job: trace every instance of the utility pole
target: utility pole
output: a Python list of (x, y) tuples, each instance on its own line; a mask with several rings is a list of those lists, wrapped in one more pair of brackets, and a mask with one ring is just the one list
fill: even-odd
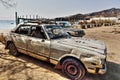
[(15, 12), (15, 16), (16, 26), (18, 23), (17, 12)]

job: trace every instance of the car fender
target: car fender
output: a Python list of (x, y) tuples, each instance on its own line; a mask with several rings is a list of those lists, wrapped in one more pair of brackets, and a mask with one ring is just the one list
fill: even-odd
[(61, 66), (63, 61), (68, 58), (72, 58), (76, 59), (80, 61), (79, 58), (79, 56), (72, 54), (66, 54), (62, 56), (61, 56), (58, 61), (58, 62), (55, 67), (57, 69), (61, 69), (63, 67)]

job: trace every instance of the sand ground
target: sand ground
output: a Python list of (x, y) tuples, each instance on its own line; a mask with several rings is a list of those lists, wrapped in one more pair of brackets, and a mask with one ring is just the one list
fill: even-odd
[[(22, 54), (19, 58), (18, 56), (17, 58), (10, 55), (9, 55), (7, 50), (4, 50), (4, 45), (0, 43), (0, 80), (69, 80), (64, 76), (60, 70), (58, 70), (54, 69), (54, 65), (48, 63), (43, 61), (38, 60), (29, 56), (23, 55)], [(85, 37), (88, 38), (92, 38), (102, 40), (106, 43), (107, 47), (107, 65), (108, 69), (106, 74), (102, 75), (86, 74), (86, 76), (85, 80), (120, 80), (120, 61), (119, 57), (120, 58), (120, 27), (116, 27), (116, 30), (119, 31), (119, 32), (115, 33), (115, 31), (114, 33), (115, 27), (99, 27), (97, 28), (90, 28), (85, 30), (86, 34)], [(3, 31), (1, 30), (0, 30), (1, 33)]]

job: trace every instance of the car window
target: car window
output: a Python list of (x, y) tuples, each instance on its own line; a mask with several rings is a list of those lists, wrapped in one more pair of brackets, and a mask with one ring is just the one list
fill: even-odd
[(65, 38), (69, 38), (70, 37), (67, 32), (63, 30), (60, 26), (54, 25), (48, 25), (50, 26), (45, 26), (45, 29), (50, 38), (50, 39), (54, 39)]
[(23, 25), (19, 27), (15, 32), (16, 33), (23, 34), (24, 35), (28, 35), (29, 29), (30, 31), (30, 26)]
[(47, 39), (46, 38), (45, 34), (41, 26), (32, 26), (30, 36), (43, 39)]
[(71, 27), (71, 23), (69, 22), (58, 22), (57, 24), (64, 28), (70, 28)]

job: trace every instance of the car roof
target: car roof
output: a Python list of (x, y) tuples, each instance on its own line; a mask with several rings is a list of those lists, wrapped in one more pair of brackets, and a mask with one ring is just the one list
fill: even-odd
[(15, 31), (19, 26), (23, 25), (30, 26), (28, 25), (33, 26), (39, 26), (37, 27), (45, 26), (56, 25), (54, 24), (44, 24), (32, 23), (20, 23), (10, 31)]
[(40, 25), (37, 23), (22, 23), (18, 24), (18, 26), (23, 25)]
[(56, 21), (56, 23), (69, 23), (69, 21)]
[(53, 25), (57, 25), (55, 24), (45, 24), (33, 23), (22, 23), (18, 24), (18, 26), (23, 25), (27, 25), (40, 26), (46, 26)]

